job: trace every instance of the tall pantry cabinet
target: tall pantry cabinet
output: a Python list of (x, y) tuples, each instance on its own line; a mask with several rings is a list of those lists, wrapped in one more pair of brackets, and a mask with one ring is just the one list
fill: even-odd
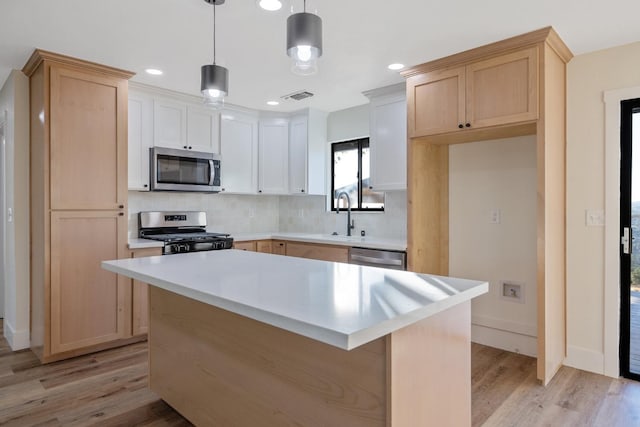
[(104, 260), (128, 257), (127, 240), (127, 86), (132, 73), (36, 49), (22, 71), (30, 78), (30, 96), (31, 158), (30, 162), (31, 234), (31, 346), (42, 362), (49, 362), (123, 343), (131, 328), (129, 288), (127, 279), (102, 269), (99, 264)]

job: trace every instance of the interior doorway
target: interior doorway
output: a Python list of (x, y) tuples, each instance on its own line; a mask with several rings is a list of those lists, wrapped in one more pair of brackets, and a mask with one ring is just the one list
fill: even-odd
[(620, 258), (621, 307), (620, 318), (620, 374), (625, 377), (640, 380), (640, 98), (621, 101), (620, 140), (620, 162), (621, 167), (620, 182), (620, 231), (621, 235)]
[(5, 216), (6, 208), (6, 165), (5, 161), (6, 149), (6, 129), (7, 127), (6, 112), (1, 112), (0, 115), (0, 318), (4, 318), (5, 296), (6, 280), (7, 276), (6, 249), (6, 220)]

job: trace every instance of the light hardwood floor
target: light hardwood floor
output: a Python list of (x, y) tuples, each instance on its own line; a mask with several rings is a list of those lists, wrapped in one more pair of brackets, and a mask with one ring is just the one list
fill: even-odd
[[(188, 426), (192, 425), (147, 389), (148, 351), (144, 342), (42, 366), (30, 350), (12, 352), (4, 339), (0, 337), (0, 425), (15, 426)], [(537, 383), (535, 359), (480, 345), (472, 344), (472, 387), (473, 399), (472, 420), (474, 426), (640, 426), (640, 382), (613, 379), (570, 368), (563, 367), (546, 389)]]

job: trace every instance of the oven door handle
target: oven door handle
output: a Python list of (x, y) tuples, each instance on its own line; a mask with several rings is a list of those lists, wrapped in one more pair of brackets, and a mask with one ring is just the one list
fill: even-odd
[(209, 186), (213, 186), (215, 177), (214, 159), (209, 159), (210, 176), (209, 177)]

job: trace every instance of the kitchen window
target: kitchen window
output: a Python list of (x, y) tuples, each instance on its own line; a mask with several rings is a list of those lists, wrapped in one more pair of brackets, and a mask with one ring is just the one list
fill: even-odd
[[(353, 140), (335, 143), (331, 144), (332, 161), (332, 174), (331, 193), (333, 197), (331, 210), (335, 212), (338, 202), (337, 195), (344, 191), (349, 195), (352, 211), (384, 211), (384, 193), (373, 191), (370, 187), (370, 158), (369, 137)], [(347, 206), (346, 198), (342, 197), (339, 201), (339, 207), (344, 210)]]

